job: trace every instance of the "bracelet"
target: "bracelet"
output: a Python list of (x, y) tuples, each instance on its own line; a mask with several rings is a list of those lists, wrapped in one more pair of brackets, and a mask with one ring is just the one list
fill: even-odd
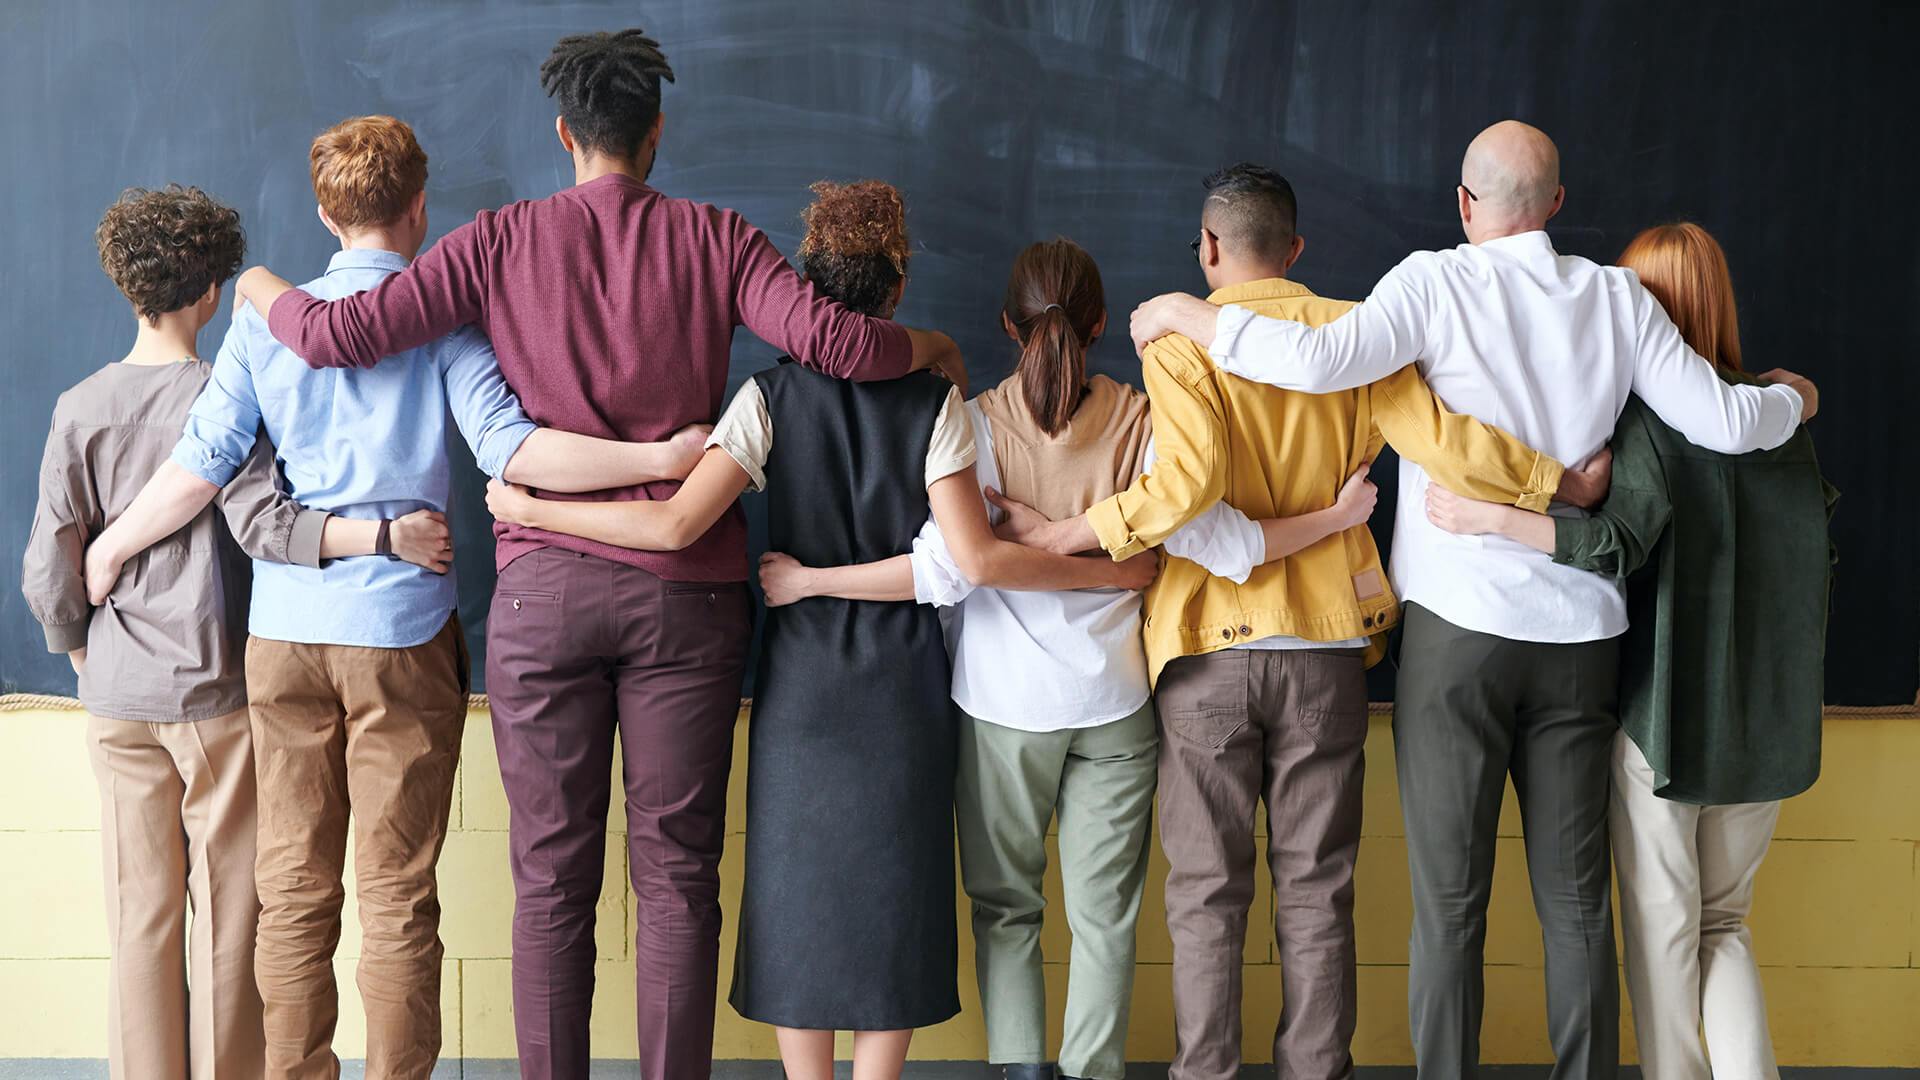
[(391, 560), (399, 558), (393, 553), (390, 532), (392, 524), (391, 519), (382, 519), (378, 524), (374, 546), (374, 553), (385, 557)]

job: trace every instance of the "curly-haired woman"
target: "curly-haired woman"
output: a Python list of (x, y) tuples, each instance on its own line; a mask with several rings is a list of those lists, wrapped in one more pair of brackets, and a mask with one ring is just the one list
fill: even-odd
[[(819, 598), (770, 610), (758, 673), (750, 743), (746, 868), (732, 1001), (741, 1015), (776, 1026), (785, 1072), (794, 1080), (831, 1077), (834, 1030), (854, 1031), (855, 1075), (865, 1080), (898, 1076), (913, 1030), (957, 1014), (953, 863), (956, 722), (948, 705), (949, 663), (935, 611), (904, 601)], [(1122, 564), (1052, 555), (995, 538), (979, 494), (974, 437), (959, 389), (926, 372), (889, 382), (850, 383), (785, 363), (743, 385), (712, 434), (706, 456), (671, 500), (588, 504), (544, 500), (495, 484), (488, 503), (501, 520), (644, 550), (673, 550), (699, 536), (749, 487), (767, 492), (769, 545), (813, 565), (866, 563), (909, 550), (930, 509), (958, 563), (975, 582), (1004, 588), (1145, 587), (1155, 570), (1151, 558)], [(891, 186), (868, 181), (849, 185), (816, 184), (801, 253), (802, 272), (821, 290), (855, 312), (891, 318), (904, 288), (909, 253), (903, 204)], [(686, 617), (697, 618), (706, 602), (706, 587), (688, 587)]]

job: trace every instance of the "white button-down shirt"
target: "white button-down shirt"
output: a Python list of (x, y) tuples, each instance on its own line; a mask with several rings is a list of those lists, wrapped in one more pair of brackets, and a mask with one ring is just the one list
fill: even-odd
[[(1452, 249), (1411, 255), (1381, 280), (1367, 300), (1337, 321), (1315, 328), (1233, 307), (1221, 310), (1210, 352), (1223, 371), (1299, 392), (1328, 392), (1364, 385), (1415, 361), (1435, 393), (1449, 408), (1501, 427), (1562, 462), (1582, 462), (1610, 439), (1629, 393), (1638, 394), (1661, 419), (1701, 447), (1729, 454), (1776, 447), (1800, 425), (1802, 398), (1787, 386), (1729, 386), (1685, 343), (1670, 319), (1631, 271), (1557, 253), (1543, 230)], [(1516, 640), (1577, 643), (1619, 635), (1627, 628), (1624, 591), (1613, 579), (1553, 563), (1548, 555), (1499, 536), (1454, 536), (1430, 524), (1423, 509), (1428, 475), (1403, 458), (1390, 570), (1398, 595), (1463, 628)]]

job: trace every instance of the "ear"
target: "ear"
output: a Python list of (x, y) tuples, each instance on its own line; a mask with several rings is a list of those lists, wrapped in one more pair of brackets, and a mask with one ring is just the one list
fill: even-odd
[(1566, 192), (1563, 184), (1557, 188), (1552, 204), (1546, 215), (1549, 220), (1557, 214), (1563, 208)]
[(1290, 251), (1283, 263), (1283, 270), (1289, 270), (1296, 263), (1303, 253), (1306, 245), (1304, 238), (1297, 233), (1293, 239)]
[(1001, 319), (1003, 328), (1007, 336), (1017, 344), (1019, 343), (1019, 337), (1014, 325), (1006, 313), (1003, 308)]
[(1470, 223), (1472, 215), (1472, 203), (1467, 194), (1467, 189), (1462, 185), (1456, 185), (1456, 193), (1459, 218), (1464, 223)]
[(1107, 325), (1108, 313), (1103, 309), (1099, 318), (1092, 328), (1089, 338), (1089, 346), (1103, 335)]
[(892, 291), (890, 306), (896, 309), (901, 302), (907, 280), (904, 274), (896, 283)]
[(342, 233), (340, 229), (323, 208), (316, 204), (316, 212), (320, 220), (329, 233), (338, 238), (342, 238)]
[(408, 213), (409, 221), (414, 224), (424, 226), (426, 211), (426, 197), (424, 189), (417, 193), (410, 202)]
[(1204, 267), (1217, 267), (1220, 263), (1222, 258), (1218, 236), (1203, 226), (1201, 233), (1200, 261)]
[(575, 153), (575, 143), (570, 130), (563, 117), (555, 116), (555, 128), (557, 137), (563, 148), (570, 155)]
[(651, 127), (647, 138), (650, 145), (656, 152), (663, 136), (664, 126), (664, 112), (656, 113), (656, 117)]
[(206, 294), (200, 299), (199, 303), (208, 305), (210, 311), (217, 311), (221, 292), (221, 284), (215, 281), (209, 287)]

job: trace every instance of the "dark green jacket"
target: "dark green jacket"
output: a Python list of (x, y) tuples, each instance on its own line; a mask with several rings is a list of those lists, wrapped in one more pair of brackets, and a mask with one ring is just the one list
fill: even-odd
[(1620, 719), (1655, 771), (1657, 795), (1686, 803), (1723, 804), (1777, 800), (1803, 792), (1819, 775), (1825, 635), (1834, 555), (1827, 527), (1837, 493), (1820, 475), (1811, 438), (1804, 427), (1778, 449), (1731, 456), (1700, 449), (1658, 419), (1637, 397), (1630, 399), (1615, 431), (1612, 490), (1602, 508), (1586, 519), (1557, 518), (1555, 561), (1626, 580), (1630, 628), (1622, 640)]

